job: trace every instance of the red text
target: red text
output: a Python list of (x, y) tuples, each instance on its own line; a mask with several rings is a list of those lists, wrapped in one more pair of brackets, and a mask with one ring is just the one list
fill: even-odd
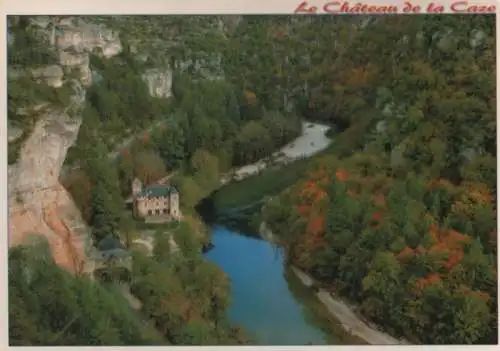
[(370, 5), (362, 3), (356, 3), (350, 6), (349, 2), (340, 2), (335, 1), (326, 3), (323, 7), (323, 11), (329, 13), (397, 13), (398, 11), (397, 6), (389, 5)]
[(458, 1), (453, 3), (452, 3), (450, 7), (451, 11), (455, 13), (495, 13), (496, 9), (496, 5), (475, 4), (471, 3), (468, 1)]

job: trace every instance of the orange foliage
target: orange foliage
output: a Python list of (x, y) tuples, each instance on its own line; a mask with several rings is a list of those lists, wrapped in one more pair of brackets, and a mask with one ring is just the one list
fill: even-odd
[(414, 256), (414, 250), (407, 246), (401, 251), (401, 252), (396, 255), (396, 258), (400, 260), (407, 259), (405, 258), (410, 258)]
[(386, 200), (384, 195), (382, 194), (376, 194), (372, 196), (372, 200), (374, 204), (375, 205), (381, 207), (385, 207), (386, 205)]
[(283, 29), (278, 29), (277, 31), (276, 29), (275, 36), (280, 39), (284, 37), (285, 33)]
[(448, 255), (448, 260), (444, 263), (444, 267), (449, 270), (450, 270), (455, 266), (463, 259), (464, 255), (464, 254), (463, 250), (459, 249), (454, 249), (456, 250), (451, 250), (449, 254)]
[(355, 191), (350, 189), (348, 190), (347, 191), (347, 195), (349, 195), (351, 197), (356, 198), (360, 195)]
[(319, 182), (324, 185), (331, 183), (330, 182), (330, 178), (327, 176), (324, 177), (319, 180)]
[(324, 168), (320, 168), (310, 173), (311, 178), (316, 179), (318, 179), (324, 177), (328, 175), (325, 169)]
[(322, 189), (318, 189), (316, 193), (315, 201), (318, 201), (324, 198), (328, 195), (327, 192)]
[(343, 182), (349, 179), (349, 173), (344, 169), (338, 169), (336, 173), (336, 177), (339, 181)]
[(363, 85), (367, 83), (373, 78), (374, 74), (374, 70), (372, 67), (368, 66), (367, 67), (359, 68), (354, 68), (348, 73), (348, 77), (346, 83), (348, 85), (358, 86), (359, 85)]
[(486, 302), (488, 302), (491, 298), (491, 297), (488, 293), (480, 291), (473, 291), (472, 293), (478, 297)]
[(318, 216), (310, 221), (307, 229), (308, 233), (314, 234), (317, 233), (322, 232), (325, 228), (325, 220), (324, 216)]
[(491, 298), (491, 297), (488, 293), (481, 291), (474, 291), (469, 288), (471, 287), (461, 284), (457, 290), (457, 292), (463, 295), (466, 295), (471, 294), (481, 299), (486, 302), (489, 302)]
[(246, 90), (244, 94), (246, 100), (249, 105), (254, 106), (257, 104), (258, 100), (254, 92), (247, 90)]
[(431, 273), (427, 277), (417, 280), (415, 284), (417, 291), (420, 292), (426, 287), (437, 283), (440, 282), (441, 278), (439, 274), (435, 273)]
[(480, 183), (468, 183), (466, 186), (466, 190), (465, 194), (469, 199), (478, 204), (484, 204), (491, 203), (494, 199), (489, 190), (486, 184)]
[(439, 235), (438, 231), (439, 229), (436, 224), (431, 224), (429, 229), (429, 233), (432, 239), (433, 243), (435, 243), (439, 242)]
[(453, 188), (453, 187), (452, 183), (447, 180), (443, 179), (431, 179), (427, 184), (430, 189), (434, 189), (442, 187), (447, 188)]
[(471, 241), (470, 237), (453, 230), (443, 231), (435, 224), (430, 224), (429, 233), (432, 239), (433, 243), (432, 247), (428, 251), (432, 253), (441, 253), (447, 255), (447, 260), (442, 264), (446, 269), (450, 270), (462, 260), (464, 253), (461, 245), (462, 243)]
[(459, 245), (464, 242), (469, 244), (472, 240), (472, 238), (466, 235), (460, 233), (456, 231), (451, 230), (447, 232), (446, 239), (449, 244), (454, 246)]
[(470, 288), (467, 286), (463, 284), (460, 284), (458, 288), (457, 287), (457, 292), (463, 295), (468, 295), (466, 294), (470, 293)]
[(122, 149), (121, 152), (122, 155), (126, 157), (130, 157), (130, 151), (127, 149)]
[(420, 246), (416, 248), (415, 251), (417, 254), (422, 254), (426, 252), (426, 250), (422, 247)]
[(315, 181), (314, 180), (311, 180), (307, 181), (305, 186), (300, 192), (300, 196), (316, 201), (317, 201), (327, 196), (327, 192), (319, 187)]
[(382, 213), (378, 212), (376, 212), (372, 214), (372, 219), (376, 221), (380, 221), (382, 218)]
[(311, 206), (309, 205), (300, 205), (296, 207), (298, 212), (301, 216), (308, 216), (310, 214)]

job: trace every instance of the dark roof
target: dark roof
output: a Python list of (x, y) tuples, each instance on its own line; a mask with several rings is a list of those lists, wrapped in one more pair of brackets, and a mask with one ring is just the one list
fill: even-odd
[(96, 247), (99, 251), (104, 252), (120, 249), (118, 250), (125, 250), (125, 248), (123, 244), (116, 238), (110, 235), (108, 235), (100, 241), (99, 242)]
[(92, 252), (91, 257), (94, 260), (99, 261), (103, 261), (107, 260), (111, 258), (123, 258), (129, 256), (130, 254), (129, 252), (123, 249), (117, 248), (118, 249), (113, 249), (105, 251), (96, 251)]
[(143, 189), (138, 195), (140, 197), (144, 196), (147, 197), (160, 197), (164, 196), (165, 197), (172, 193), (178, 193), (178, 189), (174, 186), (166, 185), (153, 185)]

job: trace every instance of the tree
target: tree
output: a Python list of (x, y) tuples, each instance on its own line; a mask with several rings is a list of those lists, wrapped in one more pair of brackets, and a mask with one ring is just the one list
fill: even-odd
[(166, 122), (165, 129), (153, 136), (156, 147), (165, 164), (168, 169), (177, 169), (180, 165), (181, 161), (185, 159), (185, 136), (183, 131), (178, 124)]
[(147, 185), (151, 184), (167, 175), (167, 171), (164, 164), (162, 159), (156, 154), (152, 152), (143, 151), (138, 153), (134, 157), (134, 176), (138, 178), (143, 184)]
[(89, 150), (83, 168), (92, 183), (91, 192), (92, 215), (90, 221), (96, 241), (98, 241), (109, 234), (113, 235), (117, 235), (120, 219), (125, 204), (120, 192), (118, 175), (115, 170), (109, 167), (109, 162), (107, 158), (107, 151), (105, 146), (100, 140), (96, 140), (93, 146)]

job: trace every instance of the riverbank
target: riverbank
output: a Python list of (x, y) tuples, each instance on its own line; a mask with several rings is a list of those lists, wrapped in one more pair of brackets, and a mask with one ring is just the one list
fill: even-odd
[[(298, 160), (308, 158), (320, 152), (325, 149), (330, 145), (331, 141), (325, 134), (331, 129), (328, 125), (321, 124), (304, 121), (302, 124), (302, 131), (300, 136), (284, 146), (268, 158), (273, 159), (272, 164), (278, 166), (285, 165)], [(233, 170), (222, 178), (221, 183), (224, 184), (228, 183), (232, 180), (242, 180), (252, 175), (257, 174), (270, 166), (269, 159), (262, 159), (254, 163), (246, 165)]]
[(252, 164), (235, 168), (221, 177), (219, 188), (211, 194), (210, 199), (215, 212), (233, 212), (246, 208), (250, 204), (260, 202), (267, 197), (278, 195), (282, 191), (296, 182), (308, 168), (311, 156), (321, 153), (331, 145), (332, 141), (325, 134), (331, 127), (321, 124), (307, 122), (302, 122), (302, 134), (269, 157)]
[[(399, 340), (389, 335), (378, 330), (374, 326), (370, 326), (355, 314), (353, 307), (348, 304), (324, 289), (320, 288), (314, 293), (318, 300), (325, 306), (329, 313), (339, 321), (345, 332), (362, 339), (368, 343), (374, 345), (398, 345), (409, 344), (405, 341)], [(306, 288), (314, 289), (317, 285), (314, 279), (309, 275), (297, 267), (290, 265), (291, 271)], [(264, 240), (274, 243), (275, 236), (265, 223), (261, 222), (259, 233)]]

